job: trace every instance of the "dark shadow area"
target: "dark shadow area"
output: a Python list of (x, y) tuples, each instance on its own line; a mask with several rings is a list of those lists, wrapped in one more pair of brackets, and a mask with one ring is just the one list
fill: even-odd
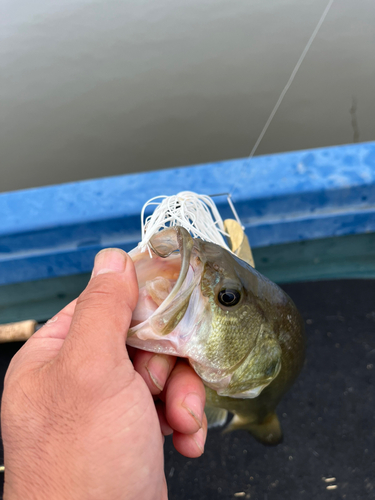
[[(171, 439), (166, 439), (165, 466), (170, 500), (208, 500), (241, 498), (255, 500), (334, 499), (361, 500), (375, 498), (375, 280), (345, 280), (341, 281), (298, 283), (282, 286), (295, 302), (305, 320), (307, 337), (307, 358), (302, 374), (277, 409), (284, 431), (284, 442), (275, 448), (264, 447), (243, 430), (224, 435), (219, 431), (210, 431), (205, 452), (201, 458), (194, 460), (183, 457), (174, 451)], [(20, 345), (3, 344), (0, 348), (0, 377), (1, 385), (8, 363)], [(329, 483), (324, 478), (336, 478)]]

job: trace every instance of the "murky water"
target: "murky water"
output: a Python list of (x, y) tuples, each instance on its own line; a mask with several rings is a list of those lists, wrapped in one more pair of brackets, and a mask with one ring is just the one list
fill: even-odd
[[(253, 145), (326, 5), (328, 0), (154, 0), (66, 0), (62, 2), (3, 0), (1, 18), (1, 79), (0, 190), (4, 191), (61, 182), (247, 156)], [(327, 18), (257, 153), (262, 154), (375, 139), (375, 0), (336, 0)]]

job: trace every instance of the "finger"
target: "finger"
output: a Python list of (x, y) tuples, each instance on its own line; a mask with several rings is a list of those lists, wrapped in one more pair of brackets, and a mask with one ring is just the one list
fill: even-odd
[(65, 339), (69, 330), (76, 305), (77, 299), (76, 299), (71, 302), (63, 309), (53, 317), (45, 323), (45, 325), (36, 332), (34, 334), (31, 338), (33, 339), (40, 338), (50, 338)]
[(157, 354), (136, 349), (132, 358), (135, 370), (140, 374), (146, 383), (152, 395), (159, 395), (163, 390), (167, 380), (176, 362), (176, 357), (162, 354)]
[(190, 435), (177, 432), (173, 432), (173, 443), (177, 451), (183, 455), (190, 458), (196, 458), (202, 455), (204, 451), (204, 448), (207, 435), (207, 420), (204, 414), (202, 422), (202, 427), (195, 433)]
[(16, 354), (13, 359), (7, 373), (7, 379), (12, 372), (20, 366), (30, 367), (30, 362), (36, 368), (47, 363), (56, 357), (62, 346), (65, 338), (69, 330), (75, 306), (76, 300), (74, 300), (47, 322), (41, 329), (34, 333)]
[(168, 423), (175, 431), (185, 434), (192, 434), (197, 432), (202, 426), (204, 416), (205, 394), (205, 390), (202, 381), (191, 367), (183, 361), (179, 360), (176, 365), (169, 378), (166, 387), (164, 391), (166, 407), (166, 416)]
[(86, 371), (91, 365), (98, 366), (104, 366), (105, 362), (117, 364), (121, 360), (128, 357), (125, 345), (126, 337), (132, 313), (138, 298), (138, 286), (133, 263), (126, 253), (119, 249), (105, 249), (97, 254), (91, 280), (77, 301), (69, 332), (61, 350), (61, 355), (69, 357), (69, 362), (79, 366), (84, 361)]

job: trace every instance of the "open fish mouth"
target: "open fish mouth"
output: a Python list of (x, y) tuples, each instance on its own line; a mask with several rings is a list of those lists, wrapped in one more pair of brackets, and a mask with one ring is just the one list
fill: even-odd
[(182, 337), (186, 343), (189, 328), (192, 335), (193, 331), (193, 318), (199, 310), (199, 284), (203, 270), (203, 265), (194, 246), (194, 240), (184, 228), (177, 226), (156, 233), (150, 240), (152, 256), (147, 252), (141, 252), (138, 247), (129, 253), (135, 264), (139, 288), (139, 298), (129, 330), (127, 343), (132, 346), (157, 352), (163, 352), (183, 356)]
[[(150, 240), (151, 255), (137, 248), (129, 253), (134, 262), (139, 286), (139, 298), (128, 333), (127, 344), (143, 350), (188, 358), (191, 365), (207, 386), (215, 390), (219, 395), (237, 398), (255, 398), (276, 377), (281, 365), (275, 362), (279, 357), (280, 351), (277, 341), (262, 333), (262, 326), (254, 326), (252, 334), (247, 333), (251, 319), (248, 313), (249, 307), (245, 304), (238, 315), (235, 308), (229, 317), (229, 308), (220, 309), (217, 304), (218, 290), (222, 285), (217, 275), (229, 276), (228, 294), (234, 293), (229, 285), (241, 282), (237, 280), (235, 268), (236, 258), (217, 245), (192, 238), (188, 231), (178, 225), (156, 233)], [(246, 324), (240, 324), (237, 317), (246, 314)], [(268, 374), (264, 363), (273, 368)], [(262, 347), (264, 340), (267, 344), (266, 349)], [(239, 274), (244, 271), (240, 265)]]
[(170, 293), (163, 303), (164, 307), (170, 304), (177, 295), (181, 288), (188, 274), (190, 263), (190, 259), (194, 242), (193, 238), (190, 235), (184, 228), (180, 227), (172, 228), (156, 233), (150, 241), (150, 245), (152, 250), (158, 257), (166, 259), (174, 253), (179, 251), (180, 259), (180, 270), (178, 278), (173, 287)]

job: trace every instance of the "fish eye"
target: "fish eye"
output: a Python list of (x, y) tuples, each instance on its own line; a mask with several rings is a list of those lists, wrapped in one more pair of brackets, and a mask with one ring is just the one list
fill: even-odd
[(225, 288), (220, 291), (218, 295), (218, 299), (220, 303), (224, 306), (229, 307), (236, 305), (240, 301), (241, 295), (239, 291), (232, 289)]

